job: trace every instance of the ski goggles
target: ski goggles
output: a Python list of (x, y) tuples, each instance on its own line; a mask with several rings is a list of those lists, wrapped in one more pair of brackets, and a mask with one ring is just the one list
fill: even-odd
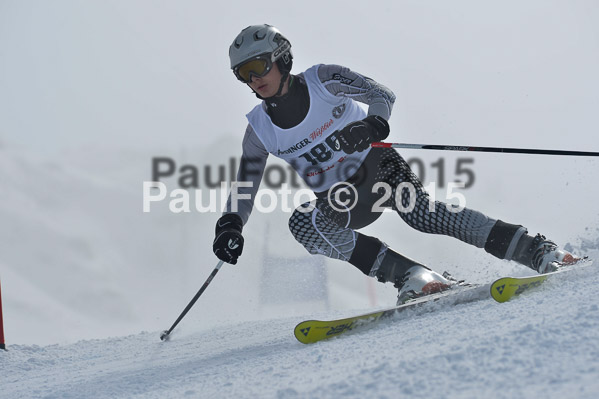
[(250, 83), (252, 76), (258, 78), (265, 76), (272, 68), (272, 62), (269, 57), (265, 56), (258, 56), (253, 59), (237, 66), (233, 70), (233, 71), (238, 80), (244, 83)]

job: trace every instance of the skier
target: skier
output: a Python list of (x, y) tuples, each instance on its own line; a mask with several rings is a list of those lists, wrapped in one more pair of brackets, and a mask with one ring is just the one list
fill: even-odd
[[(524, 227), (491, 218), (477, 211), (465, 208), (458, 212), (438, 200), (431, 209), (429, 196), (406, 162), (394, 148), (370, 148), (371, 143), (383, 140), (389, 135), (389, 120), (395, 97), (389, 89), (370, 78), (338, 65), (316, 65), (297, 75), (291, 75), (293, 57), (290, 43), (274, 26), (256, 25), (243, 29), (230, 46), (229, 55), (232, 69), (237, 79), (246, 84), (261, 101), (247, 116), (249, 122), (243, 140), (243, 152), (237, 178), (241, 182), (251, 182), (251, 187), (239, 187), (238, 193), (249, 194), (249, 199), (239, 199), (235, 205), (230, 194), (223, 216), (217, 222), (213, 250), (219, 259), (235, 265), (243, 249), (242, 229), (249, 217), (269, 153), (289, 162), (316, 195), (316, 201), (299, 206), (289, 218), (289, 229), (296, 240), (312, 254), (319, 254), (351, 263), (366, 275), (377, 278), (381, 282), (392, 282), (398, 289), (398, 303), (420, 296), (447, 289), (456, 282), (449, 276), (443, 276), (417, 261), (407, 258), (378, 239), (356, 231), (380, 218), (381, 211), (373, 211), (373, 205), (382, 200), (383, 207), (391, 207), (412, 228), (427, 233), (448, 235), (480, 248), (500, 259), (513, 260), (542, 273), (580, 260), (540, 234), (531, 237)], [(368, 104), (368, 113), (359, 107), (356, 101)], [(386, 193), (385, 187), (389, 187), (392, 193)], [(357, 204), (350, 208), (349, 201)]]

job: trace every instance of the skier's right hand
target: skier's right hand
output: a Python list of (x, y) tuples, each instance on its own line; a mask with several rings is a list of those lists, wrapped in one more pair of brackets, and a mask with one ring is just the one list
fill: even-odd
[(217, 222), (215, 231), (216, 235), (213, 244), (213, 252), (222, 261), (232, 264), (236, 264), (238, 258), (241, 254), (243, 249), (244, 241), (242, 234), (243, 222), (240, 216), (232, 213), (223, 215)]
[(390, 129), (388, 123), (385, 118), (377, 115), (371, 115), (361, 120), (355, 121), (350, 123), (337, 132), (337, 138), (342, 151), (350, 155), (356, 151), (361, 152), (369, 148), (371, 143), (384, 140), (389, 134)]

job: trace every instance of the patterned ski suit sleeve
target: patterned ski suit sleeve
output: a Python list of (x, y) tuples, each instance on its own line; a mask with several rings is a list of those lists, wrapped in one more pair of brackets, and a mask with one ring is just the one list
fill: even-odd
[(368, 105), (368, 115), (377, 115), (389, 120), (394, 102), (396, 97), (392, 91), (386, 87), (370, 78), (355, 72), (343, 66), (331, 64), (332, 65), (321, 65), (318, 70), (319, 79), (329, 92), (336, 96), (344, 96)]
[(245, 226), (253, 209), (255, 197), (260, 185), (268, 156), (268, 153), (263, 144), (257, 136), (251, 126), (248, 124), (242, 144), (243, 151), (237, 175), (237, 182), (252, 182), (252, 187), (238, 187), (237, 192), (241, 195), (247, 194), (251, 197), (248, 199), (238, 199), (237, 204), (237, 211), (232, 208), (232, 197), (230, 193), (223, 213), (234, 213), (240, 216)]

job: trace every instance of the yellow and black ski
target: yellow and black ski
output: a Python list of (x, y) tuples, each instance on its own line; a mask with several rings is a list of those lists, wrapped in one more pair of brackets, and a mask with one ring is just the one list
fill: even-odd
[(571, 271), (575, 272), (581, 268), (592, 264), (591, 260), (585, 259), (573, 266), (566, 266), (554, 272), (553, 272), (525, 277), (507, 277), (501, 278), (492, 283), (491, 288), (491, 296), (498, 302), (503, 303), (525, 292), (540, 286), (543, 283), (554, 276), (562, 273)]
[(399, 313), (417, 309), (424, 312), (433, 311), (441, 306), (448, 306), (471, 302), (489, 297), (489, 284), (485, 285), (480, 285), (458, 286), (449, 290), (435, 294), (425, 296), (395, 307), (380, 310), (351, 317), (341, 319), (325, 321), (321, 320), (309, 320), (299, 323), (295, 328), (294, 333), (296, 338), (301, 342), (305, 344), (313, 343), (340, 335), (356, 329), (371, 325), (383, 319), (389, 318)]
[(421, 312), (433, 311), (441, 307), (471, 302), (491, 297), (498, 302), (505, 302), (525, 292), (540, 286), (544, 282), (556, 275), (570, 271), (576, 271), (593, 263), (589, 259), (582, 262), (577, 263), (575, 267), (566, 267), (554, 272), (524, 277), (506, 277), (498, 279), (491, 284), (458, 286), (443, 292), (422, 297), (398, 306), (350, 317), (334, 320), (307, 320), (300, 323), (295, 327), (294, 333), (298, 341), (307, 344), (338, 336), (353, 330), (371, 325), (379, 321), (407, 311), (417, 309)]

